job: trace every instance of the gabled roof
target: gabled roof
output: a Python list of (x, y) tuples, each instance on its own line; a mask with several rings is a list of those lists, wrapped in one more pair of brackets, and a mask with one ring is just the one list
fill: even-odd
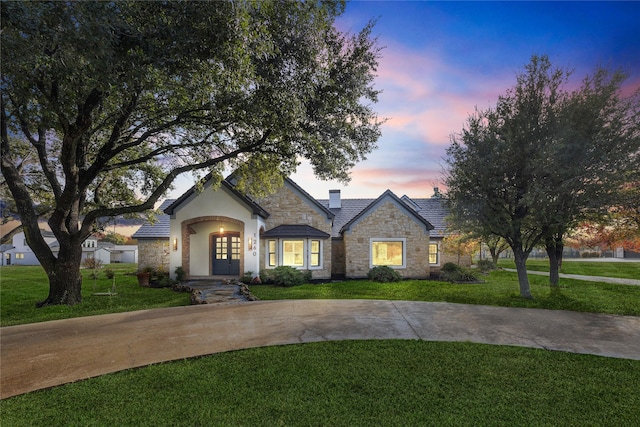
[[(336, 238), (340, 237), (340, 232), (341, 228), (373, 202), (377, 199), (369, 198), (367, 199), (341, 199), (341, 208), (331, 208), (330, 211), (335, 215), (332, 229), (332, 237)], [(318, 201), (328, 208), (329, 204), (329, 199), (322, 199)]]
[(293, 237), (306, 238), (318, 238), (325, 239), (330, 237), (329, 234), (308, 225), (280, 225), (269, 230), (262, 234), (261, 237), (272, 238), (289, 238)]
[(376, 210), (381, 204), (387, 201), (390, 201), (406, 214), (420, 224), (424, 225), (426, 231), (433, 230), (434, 228), (430, 222), (420, 215), (412, 208), (399, 198), (390, 190), (386, 190), (380, 197), (372, 202), (339, 229), (340, 234), (349, 231), (351, 227), (355, 225), (372, 212)]
[(176, 200), (172, 199), (166, 199), (161, 205), (159, 209), (162, 213), (156, 216), (156, 221), (152, 225), (150, 222), (146, 222), (131, 236), (135, 239), (146, 239), (169, 238), (170, 234), (170, 216), (163, 212)]
[(447, 233), (447, 225), (446, 218), (449, 214), (449, 210), (444, 199), (440, 197), (423, 198), (417, 199), (412, 199), (405, 195), (401, 199), (406, 202), (411, 201), (413, 205), (417, 206), (417, 213), (431, 223), (434, 227), (433, 231), (429, 234), (433, 237), (444, 237)]
[(305, 198), (321, 211), (326, 214), (328, 219), (334, 219), (335, 215), (331, 210), (308, 193), (299, 186), (292, 180), (286, 177), (285, 182), (292, 186), (295, 191), (299, 192), (301, 196)]
[[(227, 179), (221, 181), (221, 186), (230, 191), (232, 195), (236, 197), (239, 201), (247, 206), (251, 210), (253, 214), (258, 215), (264, 218), (268, 218), (270, 214), (250, 198), (237, 190), (235, 188)], [(184, 203), (188, 201), (193, 197), (197, 196), (199, 192), (196, 185), (194, 185), (166, 208), (164, 210), (165, 213), (172, 216), (176, 210)], [(210, 185), (212, 175), (210, 172), (204, 179), (205, 187)]]

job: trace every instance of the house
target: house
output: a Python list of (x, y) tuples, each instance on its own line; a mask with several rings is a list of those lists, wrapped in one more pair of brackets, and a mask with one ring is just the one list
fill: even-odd
[[(405, 278), (427, 278), (449, 260), (442, 253), (442, 240), (445, 235), (446, 208), (441, 198), (413, 199), (406, 196), (400, 197), (388, 190), (376, 199), (341, 199), (340, 190), (331, 190), (328, 199), (317, 200), (289, 178), (275, 194), (255, 200), (238, 192), (229, 178), (215, 188), (208, 179), (200, 191), (193, 187), (177, 199), (165, 201), (160, 207), (161, 213), (154, 223), (146, 223), (132, 235), (139, 243), (139, 270), (148, 267), (166, 269), (173, 275), (177, 267), (182, 267), (189, 278), (238, 277), (250, 271), (255, 277), (260, 271), (284, 265), (309, 271), (313, 279), (324, 280), (335, 278), (363, 278), (375, 266), (386, 265), (397, 270)], [(471, 264), (468, 256), (464, 263)]]
[[(91, 258), (99, 259), (103, 264), (107, 264), (115, 262), (123, 262), (136, 263), (138, 247), (134, 245), (104, 245), (95, 238), (97, 237), (91, 236), (84, 241), (82, 245), (82, 261)], [(3, 257), (3, 265), (40, 265), (39, 261), (27, 243), (24, 232), (20, 232), (13, 236), (12, 242), (12, 246), (4, 250)], [(54, 254), (56, 256), (59, 249), (59, 245), (55, 236), (51, 231), (45, 230), (41, 230), (42, 235)]]
[[(5, 265), (40, 265), (40, 263), (31, 249), (27, 244), (24, 232), (20, 232), (15, 234), (12, 239), (12, 248), (7, 250), (5, 253)], [(46, 243), (53, 249), (57, 244), (57, 240), (52, 232), (45, 230), (41, 230), (41, 233)]]

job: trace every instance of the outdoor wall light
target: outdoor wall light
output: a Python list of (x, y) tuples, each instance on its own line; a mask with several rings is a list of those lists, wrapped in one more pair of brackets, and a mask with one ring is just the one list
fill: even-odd
[(173, 251), (177, 251), (178, 247), (178, 238), (176, 237), (174, 237), (173, 242)]
[(224, 233), (224, 228), (225, 227), (221, 226), (219, 228), (219, 233), (222, 234)]
[(252, 237), (249, 237), (248, 240), (248, 250), (252, 250), (253, 248), (253, 242), (254, 244)]

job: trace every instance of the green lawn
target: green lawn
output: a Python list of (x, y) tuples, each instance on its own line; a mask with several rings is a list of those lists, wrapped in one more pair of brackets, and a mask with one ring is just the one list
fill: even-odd
[(45, 299), (48, 294), (48, 281), (41, 266), (8, 266), (0, 267), (0, 325), (4, 326), (102, 314), (154, 308), (187, 305), (191, 302), (189, 293), (177, 293), (167, 289), (143, 288), (138, 285), (136, 276), (132, 274), (137, 270), (135, 264), (114, 264), (109, 266), (115, 273), (115, 290), (118, 295), (108, 296), (97, 296), (92, 293), (108, 293), (113, 288), (113, 280), (106, 278), (104, 268), (99, 270), (95, 281), (90, 270), (83, 270), (83, 302), (75, 306), (60, 306), (36, 308), (36, 303)]
[[(561, 273), (594, 276), (598, 276), (622, 278), (635, 279), (640, 280), (640, 262), (606, 262), (584, 261), (565, 261), (562, 266)], [(548, 259), (529, 259), (527, 262), (527, 269), (534, 271), (549, 271)], [(515, 268), (515, 262), (511, 259), (501, 259), (498, 264), (501, 268)]]
[(251, 349), (162, 364), (121, 372), (11, 398), (2, 401), (2, 426), (247, 426), (416, 426), (489, 425), (522, 426), (640, 426), (640, 392), (637, 381), (640, 376), (640, 362), (636, 361), (522, 348), (476, 344), (389, 340), (330, 342)]
[(534, 300), (523, 299), (519, 295), (516, 273), (501, 271), (494, 271), (488, 276), (483, 277), (485, 284), (453, 284), (435, 281), (411, 280), (394, 283), (376, 283), (364, 280), (357, 280), (313, 285), (311, 284), (289, 288), (263, 285), (251, 286), (251, 292), (261, 300), (298, 299), (367, 299), (433, 301), (515, 307), (538, 308), (629, 315), (640, 315), (640, 287), (636, 286), (607, 284), (566, 279), (561, 279), (561, 288), (555, 292), (550, 289), (547, 277), (533, 275), (529, 277)]
[[(519, 297), (516, 273), (496, 271), (484, 277), (485, 284), (452, 284), (435, 281), (412, 280), (391, 284), (382, 284), (359, 280), (288, 288), (261, 285), (251, 287), (251, 291), (260, 299), (370, 299), (435, 301), (515, 307), (542, 308), (629, 315), (640, 315), (640, 287), (561, 279), (561, 288), (554, 292), (549, 289), (547, 277), (530, 275), (530, 279), (534, 301), (526, 300)], [(189, 295), (185, 293), (176, 293), (168, 289), (141, 288), (133, 274), (135, 265), (117, 264), (109, 267), (116, 272), (116, 296), (96, 296), (91, 294), (110, 291), (113, 281), (106, 278), (103, 270), (99, 272), (97, 281), (91, 277), (92, 271), (83, 270), (83, 303), (72, 307), (59, 306), (36, 309), (35, 304), (46, 297), (49, 285), (41, 267), (12, 266), (0, 268), (0, 324), (4, 326), (116, 312), (185, 305), (189, 305)]]
[[(155, 365), (108, 375), (2, 400), (2, 426), (95, 426), (298, 425), (370, 426), (391, 425), (640, 425), (639, 361), (520, 348), (477, 344), (387, 340), (330, 342), (251, 349)], [(485, 278), (485, 284), (457, 285), (432, 281), (407, 281), (391, 284), (351, 281), (287, 288), (255, 285), (250, 289), (262, 299), (313, 298), (356, 298), (434, 301), (544, 308), (640, 315), (640, 287), (564, 280), (559, 292), (550, 292), (546, 277), (530, 276), (535, 301), (519, 298), (516, 274), (497, 270)], [(0, 267), (0, 304), (3, 327), (7, 325), (132, 310), (189, 304), (189, 294), (138, 287), (133, 265), (111, 266), (116, 272), (116, 292), (114, 296), (95, 296), (91, 293), (111, 290), (112, 282), (101, 273), (95, 282), (90, 271), (85, 271), (82, 305), (35, 309), (35, 303), (46, 297), (48, 285), (40, 267)]]

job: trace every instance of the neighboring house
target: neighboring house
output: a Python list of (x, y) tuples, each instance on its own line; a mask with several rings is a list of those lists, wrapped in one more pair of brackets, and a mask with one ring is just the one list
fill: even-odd
[(5, 265), (11, 265), (12, 263), (12, 255), (11, 249), (14, 249), (13, 245), (9, 244), (4, 244), (0, 245), (0, 265), (4, 266)]
[[(166, 200), (160, 208), (165, 215), (159, 215), (155, 223), (146, 223), (132, 236), (139, 241), (139, 270), (146, 267), (168, 269), (173, 276), (177, 267), (182, 267), (189, 278), (220, 277), (238, 277), (248, 272), (256, 276), (260, 271), (285, 265), (310, 271), (313, 279), (363, 278), (373, 266), (387, 265), (395, 269), (405, 278), (427, 278), (448, 260), (441, 255), (441, 243), (444, 236), (446, 209), (441, 198), (422, 199), (400, 198), (387, 189), (378, 199), (341, 199), (339, 190), (331, 190), (327, 200), (316, 200), (289, 178), (283, 185), (274, 195), (254, 200), (238, 192), (229, 180), (224, 180), (215, 191), (208, 180), (200, 192), (193, 187), (176, 200)], [(468, 256), (464, 263), (471, 264)]]
[[(99, 260), (104, 264), (108, 264), (116, 262), (136, 263), (138, 247), (134, 245), (119, 245), (103, 246), (95, 237), (91, 236), (82, 243), (82, 262), (88, 258), (94, 258)], [(4, 251), (3, 258), (3, 265), (40, 265), (40, 263), (27, 243), (23, 231), (13, 236), (13, 243), (12, 247)], [(56, 257), (59, 250), (59, 245), (53, 233), (46, 230), (41, 230), (42, 235)]]
[[(12, 241), (13, 248), (5, 252), (5, 257), (11, 265), (40, 265), (40, 263), (31, 249), (27, 244), (24, 232), (21, 232), (14, 235)], [(41, 233), (45, 241), (52, 249), (57, 246), (57, 241), (53, 233), (45, 230), (41, 230)]]

